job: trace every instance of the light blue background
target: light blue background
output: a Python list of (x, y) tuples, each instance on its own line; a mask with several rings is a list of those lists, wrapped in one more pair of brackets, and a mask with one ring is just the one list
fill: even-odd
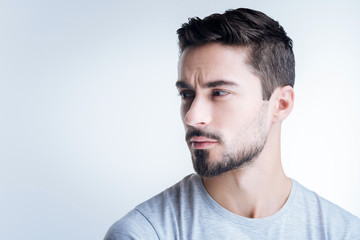
[(360, 217), (360, 140), (360, 86), (359, 79), (360, 5), (357, 0), (349, 1), (237, 1), (233, 0), (211, 1), (93, 1), (0, 0), (0, 239), (102, 239), (109, 226), (136, 205), (176, 182), (193, 171), (179, 115), (179, 100), (174, 84), (177, 77), (176, 67), (178, 54), (176, 31), (188, 17), (206, 15), (231, 8), (246, 7), (261, 10), (280, 22), (293, 40), (297, 64), (295, 108), (291, 116), (285, 121), (283, 131), (283, 160), (285, 169), (289, 176)]

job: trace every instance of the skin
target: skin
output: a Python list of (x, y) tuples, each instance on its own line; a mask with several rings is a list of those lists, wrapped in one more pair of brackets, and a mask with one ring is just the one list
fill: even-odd
[(281, 162), (280, 146), (281, 124), (291, 111), (293, 106), (294, 94), (293, 90), (290, 86), (280, 87), (274, 91), (269, 101), (263, 101), (260, 80), (251, 70), (250, 66), (246, 62), (247, 56), (246, 48), (222, 45), (218, 43), (211, 43), (199, 46), (187, 48), (179, 58), (177, 87), (182, 98), (181, 109), (181, 116), (187, 133), (195, 129), (218, 136), (219, 138), (211, 137), (211, 135), (194, 136), (186, 140), (193, 159), (197, 150), (203, 150), (208, 152), (208, 163), (210, 167), (222, 162), (226, 161), (225, 155), (233, 155), (240, 158), (245, 149), (253, 147), (262, 143), (263, 147), (261, 152), (250, 162), (239, 167), (215, 176), (201, 176), (204, 186), (213, 199), (226, 209), (238, 215), (250, 218), (263, 218), (274, 214), (284, 205), (291, 191), (291, 181), (284, 173)]

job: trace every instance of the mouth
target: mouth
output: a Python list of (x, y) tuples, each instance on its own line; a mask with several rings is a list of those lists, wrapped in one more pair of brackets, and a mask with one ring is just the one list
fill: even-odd
[(217, 142), (219, 141), (205, 137), (199, 136), (195, 136), (191, 138), (190, 141), (191, 146), (195, 149), (207, 149), (219, 143)]

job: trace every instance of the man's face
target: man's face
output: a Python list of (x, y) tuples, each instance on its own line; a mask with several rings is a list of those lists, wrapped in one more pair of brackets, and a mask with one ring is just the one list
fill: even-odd
[(178, 72), (179, 78), (176, 84), (182, 98), (181, 107), (181, 115), (186, 131), (186, 140), (191, 153), (194, 167), (199, 176), (208, 177), (215, 176), (228, 171), (239, 168), (250, 162), (262, 151), (266, 141), (270, 124), (268, 114), (268, 102), (262, 100), (261, 82), (250, 70), (250, 68), (246, 63), (246, 54), (244, 48), (228, 46), (212, 43), (197, 47), (188, 48), (184, 51), (179, 61)]

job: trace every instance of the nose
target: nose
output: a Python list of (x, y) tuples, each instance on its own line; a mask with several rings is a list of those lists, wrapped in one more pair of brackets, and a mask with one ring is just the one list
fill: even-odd
[(184, 120), (186, 124), (187, 125), (195, 127), (201, 127), (205, 126), (209, 124), (211, 120), (211, 108), (210, 104), (206, 102), (206, 100), (196, 96), (190, 105), (189, 108), (186, 113), (185, 116)]

